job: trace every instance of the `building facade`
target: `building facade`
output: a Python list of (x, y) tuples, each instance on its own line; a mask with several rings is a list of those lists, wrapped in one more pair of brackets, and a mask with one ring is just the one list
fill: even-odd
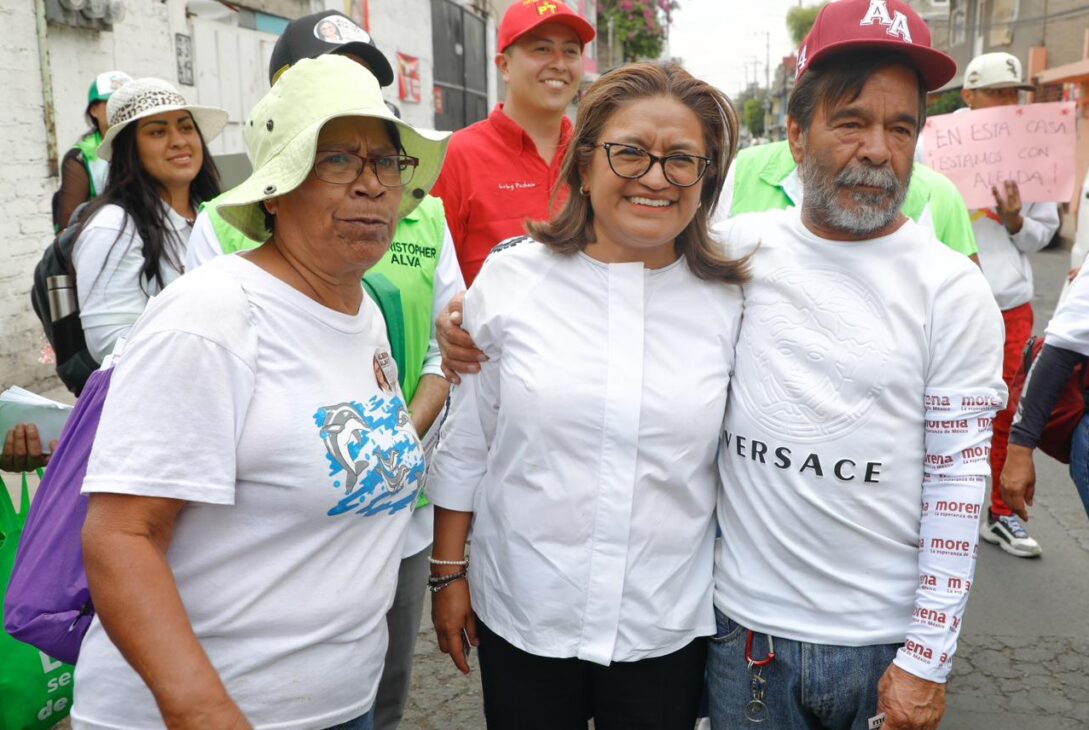
[(782, 58), (774, 73), (771, 87), (768, 92), (767, 113), (765, 120), (765, 128), (767, 137), (773, 141), (780, 141), (787, 138), (787, 129), (786, 124), (788, 103), (790, 96), (793, 91), (797, 64), (797, 57), (793, 54)]
[[(268, 61), (277, 38), (289, 19), (330, 8), (345, 12), (368, 31), (393, 65), (398, 79), (383, 92), (411, 125), (455, 129), (485, 116), (499, 96), (494, 59), (496, 16), (509, 4), (464, 0), (221, 0), (114, 0), (106, 5), (118, 14), (95, 19), (65, 9), (60, 0), (26, 0), (0, 4), (0, 21), (8, 31), (0, 41), (0, 75), (8, 79), (9, 111), (0, 117), (0, 131), (8, 141), (7, 159), (0, 180), (0, 246), (5, 264), (0, 270), (0, 389), (15, 384), (56, 397), (67, 396), (54, 374), (44, 336), (32, 311), (28, 294), (34, 266), (52, 237), (50, 198), (59, 185), (57, 170), (60, 157), (90, 126), (84, 117), (89, 83), (100, 72), (118, 68), (135, 77), (158, 77), (173, 83), (190, 102), (227, 108), (231, 120), (223, 135), (209, 145), (227, 185), (237, 183), (250, 171), (240, 128), (253, 104), (268, 90)], [(446, 56), (436, 63), (436, 51), (466, 58), (460, 91), (472, 100), (461, 117), (449, 114), (454, 92), (439, 79), (448, 65)], [(460, 38), (451, 38), (446, 27), (433, 21), (461, 13), (468, 29)]]
[(984, 53), (1001, 51), (1015, 55), (1020, 60), (1029, 80), (1037, 85), (1036, 92), (1029, 96), (1030, 101), (1039, 102), (1067, 100), (1078, 104), (1078, 139), (1075, 162), (1077, 183), (1071, 201), (1065, 201), (1062, 234), (1067, 240), (1072, 236), (1079, 200), (1080, 182), (1089, 170), (1089, 3), (1084, 0), (908, 0), (927, 21), (931, 29), (935, 46), (949, 53), (957, 61), (958, 73), (946, 86), (945, 90), (958, 90), (963, 86), (963, 70), (973, 57)]

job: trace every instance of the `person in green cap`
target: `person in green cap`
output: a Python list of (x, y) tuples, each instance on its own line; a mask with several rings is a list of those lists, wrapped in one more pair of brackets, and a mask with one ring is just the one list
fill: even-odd
[[(410, 213), (397, 225), (388, 251), (363, 277), (364, 288), (382, 311), (401, 386), (413, 425), (429, 450), (434, 438), (429, 438), (450, 388), (442, 373), (433, 322), (448, 300), (466, 289), (441, 199), (424, 194)], [(421, 501), (412, 518), (404, 544), (395, 599), (387, 614), (389, 643), (375, 707), (375, 730), (393, 730), (399, 724), (408, 695), (415, 642), (422, 614), (432, 534), (433, 510), (421, 491)], [(366, 31), (338, 11), (322, 11), (290, 21), (275, 45), (269, 63), (269, 81), (275, 88), (284, 72), (303, 58), (317, 58), (328, 54), (346, 56), (372, 73), (382, 88), (391, 84), (395, 78), (390, 64)], [(222, 255), (250, 249), (259, 245), (224, 220), (215, 209), (218, 201), (210, 201), (197, 218), (187, 251), (187, 271)], [(322, 28), (336, 27), (336, 38)]]
[(91, 128), (73, 145), (63, 158), (61, 169), (61, 186), (53, 196), (52, 209), (54, 230), (59, 231), (67, 226), (73, 213), (79, 205), (95, 197), (105, 189), (109, 166), (107, 162), (96, 155), (107, 128), (107, 101), (114, 91), (132, 79), (128, 74), (116, 70), (100, 73), (90, 85), (85, 116)]

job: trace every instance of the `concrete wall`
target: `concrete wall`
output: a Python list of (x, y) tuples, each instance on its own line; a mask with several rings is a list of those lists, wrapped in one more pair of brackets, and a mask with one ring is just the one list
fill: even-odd
[(0, 388), (16, 384), (27, 386), (46, 384), (49, 368), (38, 363), (43, 338), (40, 327), (32, 328), (27, 315), (30, 309), (27, 295), (32, 267), (51, 230), (49, 195), (52, 189), (45, 158), (46, 136), (43, 121), (42, 85), (39, 72), (33, 3), (0, 4), (0, 24), (7, 30), (0, 45), (0, 71), (7, 80), (8, 100), (5, 113), (0, 116), (0, 135), (8, 144), (0, 180), (0, 259), (4, 262), (0, 269)]
[[(50, 364), (41, 362), (45, 338), (28, 302), (33, 267), (52, 237), (50, 201), (60, 179), (49, 174), (48, 147), (33, 0), (0, 3), (0, 67), (8, 95), (7, 113), (0, 115), (0, 137), (8, 143), (0, 176), (0, 295), (0, 389), (15, 384), (55, 396), (64, 392)], [(208, 103), (216, 93), (223, 97), (226, 75), (242, 73), (237, 64), (230, 66), (230, 44), (217, 44), (219, 71), (208, 68), (207, 58), (193, 58), (197, 86), (178, 85), (175, 33), (194, 37), (196, 25), (215, 26), (217, 30), (236, 28), (235, 19), (186, 18), (187, 0), (125, 0), (127, 16), (110, 31), (91, 31), (50, 24), (46, 32), (51, 61), (57, 148), (61, 155), (89, 126), (83, 116), (88, 85), (97, 73), (118, 68), (136, 77), (153, 76), (173, 82), (190, 101)], [(430, 0), (370, 0), (369, 26), (378, 46), (395, 62), (398, 51), (421, 59), (421, 103), (400, 102), (396, 84), (384, 90), (387, 98), (398, 104), (406, 121), (420, 127), (434, 127), (432, 41)], [(294, 17), (325, 8), (344, 10), (352, 8), (345, 0), (241, 0), (241, 6), (284, 17)], [(212, 146), (215, 154), (241, 152), (241, 138), (230, 130)], [(231, 110), (243, 118), (249, 109), (232, 109), (250, 96), (243, 87)], [(239, 30), (239, 42), (253, 42), (254, 31)], [(258, 38), (264, 54), (267, 39)]]
[[(30, 306), (28, 294), (34, 265), (52, 237), (50, 202), (60, 178), (49, 175), (47, 130), (44, 121), (45, 96), (41, 80), (33, 1), (0, 3), (0, 24), (6, 31), (0, 39), (0, 78), (5, 78), (8, 95), (7, 113), (0, 115), (0, 137), (7, 141), (4, 165), (0, 174), (0, 283), (0, 389), (14, 384), (55, 395), (65, 392), (48, 364), (41, 362), (45, 338)], [(47, 26), (58, 152), (61, 156), (89, 126), (83, 115), (91, 79), (103, 70), (120, 69), (135, 77), (154, 76), (173, 82), (190, 101), (198, 102), (198, 88), (178, 85), (175, 33), (192, 36), (193, 27), (186, 15), (187, 0), (126, 0), (126, 16), (109, 31), (94, 31), (53, 24)], [(291, 17), (319, 8), (312, 0), (254, 0), (246, 5)], [(215, 152), (241, 152), (241, 141), (218, 141)]]
[[(960, 87), (963, 81), (963, 69), (977, 53), (997, 51), (1008, 52), (1018, 57), (1027, 70), (1030, 48), (1047, 47), (1047, 66), (1052, 67), (1080, 60), (1083, 56), (1086, 30), (1089, 26), (1089, 4), (1084, 0), (1019, 0), (1018, 16), (1009, 35), (1003, 38), (1001, 33), (991, 33), (993, 3), (979, 0), (951, 0), (950, 8), (964, 8), (968, 17), (965, 41), (950, 47), (949, 40), (949, 24), (947, 19), (935, 16), (928, 18), (936, 46), (951, 54), (958, 63), (958, 73), (948, 86)], [(921, 0), (912, 4), (921, 10), (928, 7), (927, 0)]]
[[(49, 174), (47, 130), (44, 121), (45, 96), (41, 79), (33, 2), (0, 3), (0, 24), (6, 31), (0, 39), (0, 76), (7, 80), (8, 101), (6, 114), (0, 115), (0, 136), (7, 144), (0, 182), (0, 295), (0, 388), (15, 384), (53, 394), (63, 391), (50, 365), (41, 362), (45, 338), (30, 306), (28, 294), (34, 265), (52, 236), (50, 201), (60, 179)], [(89, 31), (51, 24), (47, 27), (58, 150), (61, 155), (88, 127), (83, 115), (88, 86), (98, 72), (118, 68), (136, 76), (158, 76), (176, 83), (176, 64), (173, 46), (173, 32), (185, 32), (184, 0), (166, 2), (126, 2), (127, 16), (109, 32)]]
[(55, 25), (49, 25), (49, 39), (54, 95), (57, 102), (57, 129), (59, 145), (64, 149), (89, 128), (83, 115), (88, 87), (95, 74), (112, 69), (122, 70), (134, 77), (154, 76), (177, 84), (177, 77), (172, 20), (179, 24), (178, 32), (184, 32), (184, 13), (172, 17), (170, 5), (146, 2), (140, 3), (126, 2), (127, 13), (123, 22), (115, 25), (113, 32), (100, 32)]
[(1084, 0), (1049, 0), (1047, 4), (1049, 19), (1044, 25), (1042, 45), (1048, 48), (1047, 66), (1052, 67), (1059, 66), (1078, 61), (1085, 57), (1085, 37), (1089, 27), (1089, 4)]
[(420, 59), (420, 80), (421, 102), (415, 103), (399, 100), (397, 82), (383, 90), (386, 98), (398, 106), (405, 121), (414, 126), (434, 128), (434, 106), (433, 83), (434, 75), (430, 0), (370, 0), (370, 32), (377, 45), (389, 59), (394, 68), (395, 75), (400, 79), (400, 72), (397, 65), (397, 52)]

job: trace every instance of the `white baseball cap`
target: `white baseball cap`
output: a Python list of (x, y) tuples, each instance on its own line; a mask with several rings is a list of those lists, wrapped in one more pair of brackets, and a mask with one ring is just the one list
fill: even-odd
[(1024, 82), (1021, 63), (1017, 57), (1011, 54), (1003, 52), (994, 52), (980, 55), (974, 58), (965, 69), (964, 82), (963, 88), (967, 90), (986, 89), (1003, 89), (1012, 88), (1033, 91), (1035, 86)]

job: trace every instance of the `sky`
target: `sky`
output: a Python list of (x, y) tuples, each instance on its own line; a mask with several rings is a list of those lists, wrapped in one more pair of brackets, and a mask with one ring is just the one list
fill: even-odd
[(764, 85), (767, 44), (770, 38), (771, 77), (783, 57), (795, 51), (784, 20), (789, 8), (798, 4), (798, 0), (680, 0), (680, 9), (675, 12), (669, 40), (671, 55), (682, 59), (686, 68), (696, 76), (716, 85), (733, 99), (755, 75), (760, 85)]

